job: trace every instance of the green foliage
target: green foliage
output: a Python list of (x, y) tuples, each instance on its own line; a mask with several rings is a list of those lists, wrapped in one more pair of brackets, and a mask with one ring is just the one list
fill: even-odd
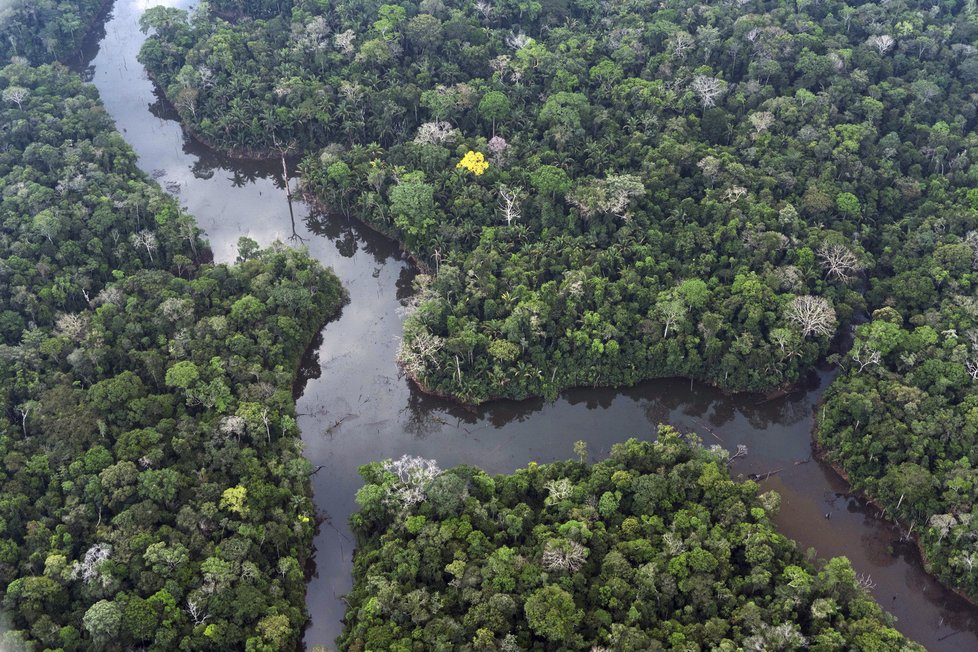
[[(430, 477), (421, 485), (422, 499), (409, 505), (393, 500), (381, 506), (382, 519), (352, 517), (357, 538), (354, 582), (339, 650), (386, 649), (586, 650), (602, 648), (627, 650), (686, 649), (867, 649), (909, 652), (922, 649), (891, 628), (890, 619), (860, 586), (849, 562), (841, 557), (816, 565), (806, 561), (795, 544), (775, 531), (769, 518), (778, 501), (769, 494), (758, 498), (756, 484), (731, 481), (723, 458), (663, 425), (655, 442), (630, 441), (614, 446), (608, 460), (589, 466), (577, 461), (527, 467), (492, 479), (491, 490), (477, 470), (462, 466)], [(396, 496), (404, 486), (389, 470), (433, 468), (416, 457), (362, 467), (363, 493)], [(446, 477), (469, 485), (462, 511), (445, 512), (433, 501), (436, 484)]]
[(841, 192), (836, 199), (836, 207), (842, 214), (850, 218), (858, 218), (861, 212), (861, 207), (858, 199), (852, 192)]
[(572, 595), (558, 586), (548, 585), (535, 591), (526, 598), (524, 609), (528, 625), (535, 634), (554, 643), (564, 643), (571, 639), (579, 622), (582, 618), (582, 614), (577, 611)]
[(244, 516), (248, 510), (246, 502), (247, 498), (247, 488), (243, 486), (239, 485), (238, 486), (226, 489), (223, 491), (219, 507)]
[(35, 64), (49, 63), (66, 60), (77, 57), (90, 26), (105, 9), (106, 3), (102, 0), (75, 0), (71, 2), (58, 2), (54, 0), (11, 0), (0, 7), (0, 62), (9, 62), (12, 57), (22, 57)]
[[(0, 71), (0, 124), (5, 125), (0, 163), (0, 306), (0, 503), (0, 582), (6, 629), (0, 648), (65, 650), (286, 649), (298, 641), (306, 617), (301, 567), (311, 550), (313, 506), (308, 491), (308, 466), (298, 445), (291, 389), (293, 371), (308, 342), (344, 300), (338, 279), (303, 252), (277, 244), (264, 250), (244, 239), (238, 265), (214, 265), (193, 219), (137, 169), (136, 156), (114, 129), (93, 88), (61, 65), (32, 66), (17, 60)], [(34, 3), (39, 19), (54, 17), (47, 2)], [(5, 41), (2, 47), (23, 47), (23, 40)], [(27, 22), (16, 28), (30, 31), (38, 25)]]
[(435, 217), (433, 196), (434, 188), (429, 184), (419, 181), (407, 181), (394, 186), (390, 192), (390, 209), (396, 225), (404, 231), (407, 243), (415, 243), (424, 240), (435, 223)]
[(510, 115), (512, 108), (510, 101), (504, 92), (494, 90), (486, 93), (479, 102), (478, 111), (483, 118), (490, 121), (493, 133), (495, 133), (495, 127), (496, 123), (506, 120)]
[(83, 624), (86, 630), (90, 635), (95, 646), (100, 648), (118, 640), (123, 615), (118, 605), (108, 600), (100, 600), (91, 606), (86, 612), (83, 618)]
[(569, 190), (571, 186), (571, 180), (565, 171), (558, 167), (550, 165), (541, 165), (529, 175), (529, 180), (533, 187), (543, 194), (548, 194), (552, 197), (561, 196), (565, 195)]
[[(404, 242), (417, 259), (438, 271), (405, 326), (401, 363), (425, 388), (475, 404), (495, 397), (555, 396), (566, 386), (625, 385), (655, 376), (690, 376), (732, 390), (766, 389), (799, 381), (827, 351), (833, 335), (873, 313), (830, 391), (819, 437), (831, 458), (902, 520), (915, 523), (941, 577), (976, 596), (971, 512), (976, 371), (978, 257), (978, 114), (969, 90), (978, 80), (973, 8), (960, 2), (922, 13), (916, 4), (779, 3), (752, 0), (736, 7), (679, 0), (662, 3), (475, 3), (403, 5), (403, 13), (374, 3), (296, 0), (274, 13), (271, 1), (241, 2), (239, 11), (265, 19), (232, 22), (162, 10), (147, 22), (157, 32), (140, 55), (185, 119), (207, 141), (229, 149), (261, 149), (294, 139), (315, 152), (301, 166), (305, 191)], [(63, 214), (31, 212), (33, 236), (52, 245), (72, 226)], [(491, 165), (480, 178), (458, 176), (452, 165), (467, 151), (488, 151)], [(0, 334), (10, 344), (33, 316), (0, 313)], [(797, 308), (822, 307), (826, 325), (814, 331)], [(52, 351), (59, 341), (36, 342), (37, 350)]]
[(880, 311), (872, 322), (860, 327), (845, 364), (846, 370), (826, 392), (824, 409), (819, 411), (817, 440), (829, 459), (845, 470), (854, 486), (866, 491), (884, 506), (886, 514), (918, 533), (932, 569), (939, 578), (973, 596), (978, 595), (978, 581), (973, 568), (978, 559), (973, 508), (978, 500), (978, 387), (978, 358), (975, 347), (978, 317), (958, 298), (928, 310), (927, 321), (937, 326), (903, 327)]
[[(731, 12), (715, 9), (701, 41), (677, 58), (672, 33), (698, 33), (684, 2), (676, 0), (653, 28), (640, 8), (576, 5), (572, 8), (493, 7), (490, 24), (472, 2), (451, 13), (427, 7), (297, 2), (273, 19), (262, 2), (236, 10), (260, 19), (232, 22), (162, 10), (143, 21), (155, 33), (140, 55), (185, 118), (205, 140), (231, 150), (260, 151), (280, 141), (327, 147), (301, 166), (305, 190), (403, 241), (416, 257), (442, 272), (405, 328), (407, 370), (428, 388), (474, 403), (497, 397), (552, 396), (569, 385), (625, 385), (655, 376), (691, 376), (731, 389), (764, 389), (797, 381), (827, 349), (833, 328), (814, 337), (785, 313), (795, 296), (824, 296), (843, 326), (864, 301), (838, 277), (824, 278), (816, 252), (825, 239), (863, 239), (862, 225), (888, 211), (873, 182), (871, 198), (852, 156), (902, 125), (866, 125), (862, 111), (875, 111), (880, 122), (890, 106), (861, 103), (826, 120), (825, 135), (798, 132), (815, 102), (803, 72), (810, 67), (825, 79), (828, 46), (817, 47), (805, 36), (783, 49), (784, 66), (805, 49), (804, 68), (791, 76), (758, 69), (746, 53), (720, 57), (719, 41), (745, 42)], [(680, 91), (694, 76), (725, 79), (728, 89), (758, 86), (750, 95), (730, 93), (698, 116), (690, 111), (694, 93)], [(452, 166), (468, 151), (489, 153), (489, 167), (482, 176), (460, 176)], [(866, 37), (833, 24), (835, 39), (867, 49)], [(784, 21), (808, 20), (805, 8), (796, 17), (783, 8), (772, 10)], [(862, 269), (871, 264), (870, 242), (856, 252)], [(828, 156), (847, 171), (818, 173)], [(873, 170), (876, 177), (896, 180), (896, 170)], [(960, 256), (949, 249), (944, 259), (957, 269)], [(808, 147), (821, 139), (836, 149)]]
[(177, 363), (167, 370), (165, 380), (168, 386), (176, 387), (186, 389), (192, 385), (199, 379), (200, 375), (195, 363), (186, 359)]

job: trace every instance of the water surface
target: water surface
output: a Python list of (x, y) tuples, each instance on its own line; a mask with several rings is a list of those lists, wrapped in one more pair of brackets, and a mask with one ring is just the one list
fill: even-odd
[[(325, 519), (315, 540), (315, 573), (306, 593), (311, 622), (305, 638), (307, 645), (331, 645), (340, 631), (344, 605), (340, 597), (350, 589), (353, 545), (346, 521), (355, 508), (354, 494), (361, 484), (356, 468), (366, 462), (407, 453), (435, 458), (444, 467), (460, 463), (474, 464), (494, 473), (510, 472), (532, 461), (542, 462), (570, 458), (575, 440), (586, 439), (593, 459), (603, 458), (613, 444), (632, 436), (648, 437), (662, 421), (700, 434), (707, 445), (719, 444), (731, 450), (744, 443), (751, 453), (733, 464), (734, 474), (762, 474), (764, 487), (780, 491), (783, 500), (777, 525), (804, 548), (814, 547), (820, 557), (848, 555), (857, 571), (872, 579), (874, 596), (898, 619), (897, 627), (932, 650), (978, 650), (978, 620), (974, 609), (925, 574), (913, 547), (901, 543), (898, 529), (878, 519), (875, 510), (848, 493), (845, 483), (828, 468), (811, 459), (810, 440), (815, 403), (832, 376), (827, 370), (814, 372), (796, 392), (773, 401), (754, 395), (726, 396), (711, 388), (681, 380), (650, 381), (627, 390), (581, 389), (566, 392), (556, 401), (495, 402), (473, 413), (419, 393), (399, 374), (393, 359), (403, 318), (402, 303), (410, 294), (414, 272), (393, 243), (346, 218), (320, 217), (298, 202), (291, 213), (284, 193), (279, 163), (242, 163), (219, 156), (185, 137), (172, 112), (159, 99), (135, 57), (143, 38), (138, 29), (138, 16), (157, 0), (118, 0), (88, 73), (120, 130), (139, 155), (139, 165), (175, 194), (207, 233), (217, 261), (233, 261), (238, 237), (246, 235), (264, 245), (278, 239), (306, 245), (312, 255), (335, 270), (352, 298), (338, 319), (327, 325), (301, 368), (297, 409), (307, 455), (318, 471), (312, 478), (316, 507)], [(189, 0), (168, 0), (167, 6), (188, 7)]]

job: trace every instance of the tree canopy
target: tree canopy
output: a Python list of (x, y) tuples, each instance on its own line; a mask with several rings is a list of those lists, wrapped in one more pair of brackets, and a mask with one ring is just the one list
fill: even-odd
[(81, 46), (92, 26), (100, 22), (98, 17), (105, 12), (109, 3), (105, 0), (74, 0), (70, 2), (60, 2), (56, 0), (9, 0), (0, 7), (0, 62), (9, 62), (12, 57), (20, 57), (37, 64), (66, 59), (78, 54)]
[[(623, 3), (436, 0), (398, 4), (296, 0), (273, 11), (269, 3), (240, 3), (232, 21), (225, 12), (162, 13), (145, 21), (154, 34), (140, 55), (191, 128), (205, 141), (225, 149), (258, 151), (296, 142), (311, 150), (301, 169), (305, 192), (328, 207), (356, 216), (399, 240), (435, 274), (420, 277), (414, 313), (405, 323), (400, 363), (424, 389), (474, 404), (496, 397), (549, 396), (576, 385), (622, 385), (657, 376), (693, 377), (733, 391), (791, 385), (828, 352), (832, 337), (877, 314), (859, 333), (820, 415), (818, 439), (828, 457), (918, 534), (940, 577), (975, 597), (971, 470), (976, 465), (970, 416), (977, 396), (975, 284), (978, 265), (978, 117), (971, 89), (978, 80), (978, 18), (973, 3), (749, 1), (706, 5), (692, 0)], [(482, 153), (488, 166), (478, 176), (456, 166), (470, 154)], [(38, 233), (51, 233), (48, 216), (38, 217)]]
[[(291, 388), (299, 358), (324, 322), (337, 312), (345, 297), (336, 277), (303, 252), (277, 244), (265, 249), (243, 238), (235, 265), (215, 265), (193, 219), (136, 167), (136, 156), (112, 125), (93, 88), (60, 64), (32, 65), (20, 57), (0, 70), (0, 127), (4, 132), (0, 163), (0, 521), (0, 590), (5, 620), (0, 646), (3, 650), (284, 649), (298, 640), (306, 619), (302, 565), (310, 554), (315, 520), (308, 482), (309, 464), (302, 456)], [(20, 27), (39, 38), (33, 22)], [(36, 12), (48, 11), (46, 3), (33, 3)]]
[(577, 461), (541, 465), (534, 463), (509, 475), (492, 476), (468, 466), (441, 471), (432, 461), (407, 457), (361, 467), (365, 484), (356, 497), (361, 510), (351, 518), (358, 540), (353, 588), (340, 650), (731, 650), (923, 650), (891, 628), (890, 619), (869, 596), (845, 558), (814, 562), (801, 554), (794, 543), (775, 531), (770, 520), (780, 501), (776, 493), (757, 494), (757, 484), (730, 480), (726, 452), (704, 450), (696, 439), (662, 425), (654, 442), (633, 440), (614, 446), (607, 460), (591, 465)]

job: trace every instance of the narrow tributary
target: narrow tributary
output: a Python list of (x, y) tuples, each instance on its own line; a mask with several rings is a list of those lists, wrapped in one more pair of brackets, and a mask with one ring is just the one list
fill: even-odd
[[(139, 165), (177, 196), (207, 233), (217, 261), (234, 261), (237, 239), (244, 234), (265, 245), (277, 239), (307, 246), (311, 254), (335, 270), (352, 299), (339, 318), (326, 326), (300, 371), (298, 410), (306, 452), (314, 467), (323, 467), (312, 477), (316, 506), (326, 519), (315, 541), (316, 573), (308, 587), (307, 600), (312, 621), (305, 638), (308, 648), (321, 643), (329, 649), (340, 630), (344, 606), (340, 596), (350, 589), (353, 545), (347, 524), (360, 483), (357, 467), (367, 462), (408, 453), (437, 459), (444, 468), (459, 463), (475, 464), (491, 472), (509, 472), (532, 461), (542, 462), (572, 457), (573, 441), (584, 439), (594, 459), (604, 457), (612, 444), (632, 436), (648, 437), (660, 421), (699, 432), (707, 445), (718, 443), (729, 449), (745, 443), (750, 455), (734, 464), (735, 474), (774, 472), (762, 485), (783, 495), (778, 527), (805, 548), (814, 547), (821, 558), (846, 554), (858, 572), (871, 578), (878, 601), (898, 618), (897, 627), (932, 650), (978, 650), (978, 612), (926, 575), (912, 546), (900, 543), (899, 531), (877, 518), (875, 509), (848, 495), (846, 484), (828, 468), (809, 457), (814, 406), (831, 377), (827, 371), (813, 373), (807, 383), (789, 396), (769, 401), (755, 395), (726, 396), (713, 389), (684, 380), (651, 381), (627, 390), (583, 389), (566, 392), (556, 401), (494, 402), (474, 414), (416, 392), (399, 373), (393, 359), (402, 322), (401, 303), (410, 293), (413, 271), (393, 243), (347, 219), (313, 216), (304, 204), (295, 204), (295, 232), (280, 178), (281, 164), (231, 161), (186, 139), (172, 112), (162, 105), (135, 56), (144, 38), (137, 27), (140, 14), (159, 0), (118, 0), (88, 73), (123, 135), (139, 154)], [(161, 4), (188, 8), (189, 0), (167, 0)]]

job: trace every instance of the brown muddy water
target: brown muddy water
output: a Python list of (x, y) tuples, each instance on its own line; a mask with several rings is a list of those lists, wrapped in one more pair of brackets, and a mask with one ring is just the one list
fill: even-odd
[[(318, 471), (312, 478), (316, 507), (325, 519), (315, 540), (315, 574), (308, 586), (307, 602), (312, 621), (304, 638), (308, 647), (321, 644), (328, 648), (341, 630), (345, 594), (351, 587), (353, 542), (346, 522), (356, 507), (353, 496), (361, 484), (356, 468), (367, 462), (408, 453), (437, 459), (442, 467), (467, 462), (493, 473), (509, 472), (530, 462), (571, 458), (574, 440), (587, 440), (592, 458), (601, 459), (614, 443), (630, 437), (649, 437), (660, 421), (698, 432), (706, 445), (719, 444), (730, 450), (746, 444), (750, 454), (733, 465), (734, 474), (772, 474), (761, 484), (783, 495), (777, 525), (803, 548), (816, 548), (819, 558), (848, 555), (858, 573), (871, 577), (875, 598), (898, 619), (896, 627), (931, 650), (978, 650), (978, 612), (924, 573), (915, 548), (901, 541), (898, 529), (878, 519), (874, 508), (848, 493), (846, 483), (811, 456), (810, 439), (815, 403), (833, 376), (829, 370), (816, 371), (792, 394), (770, 401), (755, 395), (727, 396), (711, 388), (684, 380), (654, 380), (626, 390), (580, 389), (566, 392), (556, 401), (493, 402), (473, 413), (419, 393), (399, 373), (393, 361), (402, 322), (401, 304), (410, 294), (413, 271), (393, 243), (349, 219), (316, 215), (298, 201), (291, 216), (277, 164), (231, 161), (187, 139), (172, 114), (162, 103), (135, 56), (144, 38), (137, 28), (139, 15), (160, 0), (117, 0), (108, 23), (93, 44), (87, 72), (122, 133), (138, 154), (140, 166), (174, 194), (205, 229), (217, 261), (233, 261), (238, 237), (246, 235), (265, 245), (277, 239), (307, 246), (312, 255), (335, 270), (352, 299), (338, 319), (326, 325), (300, 370), (298, 413), (307, 456)], [(168, 0), (162, 4), (187, 8), (190, 0)]]

